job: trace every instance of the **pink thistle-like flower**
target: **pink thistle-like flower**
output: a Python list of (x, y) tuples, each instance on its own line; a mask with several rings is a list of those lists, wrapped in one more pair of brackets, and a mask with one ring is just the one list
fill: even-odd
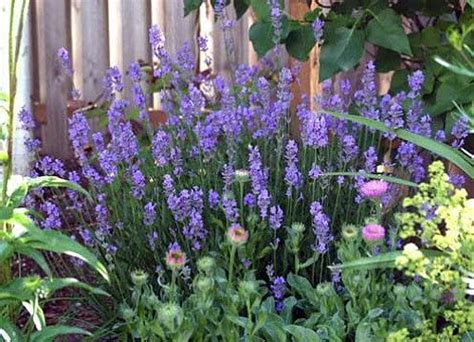
[(368, 242), (374, 242), (382, 240), (385, 236), (385, 229), (383, 226), (376, 224), (367, 224), (362, 230), (362, 235), (364, 240)]
[(363, 184), (362, 185), (360, 190), (363, 195), (368, 198), (377, 198), (381, 197), (387, 192), (388, 188), (388, 183), (382, 180), (372, 180), (374, 181), (370, 181)]
[(238, 246), (245, 244), (247, 242), (249, 235), (248, 231), (239, 225), (237, 224), (233, 224), (228, 230), (227, 235), (230, 241), (234, 244)]
[(186, 259), (186, 253), (182, 252), (181, 248), (178, 243), (174, 242), (176, 243), (170, 244), (170, 245), (168, 250), (166, 254), (166, 265), (172, 269), (178, 269), (185, 265)]

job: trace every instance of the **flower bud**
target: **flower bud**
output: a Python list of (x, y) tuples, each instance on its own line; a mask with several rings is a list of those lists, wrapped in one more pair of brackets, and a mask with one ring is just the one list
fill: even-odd
[(305, 229), (304, 223), (296, 222), (291, 225), (291, 228), (295, 233), (300, 234), (304, 233)]
[(148, 274), (142, 270), (136, 270), (131, 273), (131, 277), (133, 284), (139, 287), (143, 286), (147, 282), (148, 278)]
[(135, 314), (134, 310), (129, 307), (128, 305), (124, 304), (123, 303), (120, 307), (120, 314), (122, 318), (126, 321), (130, 321), (134, 318)]
[(239, 283), (239, 293), (241, 294), (243, 298), (248, 298), (254, 294), (258, 292), (258, 287), (259, 287), (257, 282), (252, 280), (244, 280)]
[(197, 291), (205, 294), (209, 292), (214, 286), (214, 280), (211, 278), (210, 277), (198, 276), (195, 281), (194, 284), (194, 286)]
[(184, 317), (183, 311), (181, 307), (176, 304), (172, 303), (167, 303), (160, 307), (158, 312), (158, 316), (159, 322), (165, 326), (169, 330), (173, 332), (177, 330), (181, 325), (183, 321)]
[(235, 180), (240, 183), (245, 183), (249, 181), (250, 179), (249, 171), (244, 169), (239, 169), (234, 172), (235, 177)]
[(198, 270), (207, 274), (212, 274), (216, 266), (216, 263), (214, 258), (207, 256), (199, 259), (197, 263)]
[(345, 239), (350, 240), (351, 240), (355, 238), (358, 236), (358, 229), (356, 226), (352, 225), (344, 225), (342, 228), (342, 235)]

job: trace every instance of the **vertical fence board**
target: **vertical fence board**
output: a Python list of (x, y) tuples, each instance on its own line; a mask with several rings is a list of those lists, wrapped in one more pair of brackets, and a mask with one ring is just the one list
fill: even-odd
[(67, 0), (38, 0), (36, 3), (37, 25), (38, 54), (40, 73), (40, 95), (41, 99), (46, 105), (46, 124), (43, 128), (43, 152), (58, 158), (68, 158), (70, 155), (68, 140), (67, 114), (66, 111), (69, 83), (64, 76), (56, 56), (57, 50), (62, 47), (68, 47), (69, 44), (67, 24)]
[(94, 101), (102, 91), (102, 77), (109, 64), (108, 41), (107, 18), (107, 3), (102, 0), (72, 0), (71, 7), (71, 21), (72, 49), (74, 68), (74, 85), (81, 91), (82, 97), (86, 102)]
[[(151, 21), (150, 6), (150, 2), (146, 0), (111, 0), (108, 3), (109, 25), (110, 65), (117, 65), (124, 74), (130, 63), (140, 60), (143, 61), (149, 61), (150, 57), (150, 51), (147, 36), (148, 29)], [(130, 89), (129, 84), (125, 90), (125, 97), (131, 98)]]
[(198, 55), (198, 51), (196, 42), (196, 38), (199, 24), (197, 11), (194, 11), (184, 18), (183, 3), (182, 1), (166, 1), (164, 4), (164, 11), (165, 25), (163, 29), (166, 39), (166, 47), (171, 55), (175, 55), (182, 47), (185, 42), (189, 42), (191, 46), (191, 50), (194, 52), (197, 62)]

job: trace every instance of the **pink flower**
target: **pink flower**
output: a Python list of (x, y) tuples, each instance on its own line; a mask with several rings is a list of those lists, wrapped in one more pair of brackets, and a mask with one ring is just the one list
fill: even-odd
[(249, 234), (247, 230), (244, 229), (244, 228), (237, 224), (233, 224), (228, 230), (227, 234), (230, 241), (237, 246), (245, 244), (247, 242)]
[(170, 244), (167, 254), (166, 252), (166, 265), (172, 269), (176, 269), (180, 268), (185, 265), (186, 259), (186, 255), (181, 249), (179, 245), (175, 242), (176, 243)]
[(364, 240), (368, 242), (373, 242), (382, 240), (385, 236), (385, 229), (383, 226), (376, 224), (367, 224), (362, 230), (362, 235)]
[(374, 180), (365, 183), (362, 185), (360, 190), (363, 195), (368, 198), (377, 198), (382, 196), (387, 192), (388, 188), (388, 183), (382, 180)]

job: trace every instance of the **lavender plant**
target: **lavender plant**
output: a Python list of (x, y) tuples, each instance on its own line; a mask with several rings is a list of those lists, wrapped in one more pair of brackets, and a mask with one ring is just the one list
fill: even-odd
[[(231, 82), (220, 76), (196, 74), (195, 60), (187, 44), (173, 57), (165, 50), (163, 33), (155, 26), (150, 29), (149, 39), (154, 55), (161, 61), (152, 71), (159, 85), (162, 106), (167, 115), (167, 124), (153, 128), (145, 108), (147, 95), (137, 82), (146, 75), (133, 63), (128, 71), (133, 85), (133, 102), (122, 96), (125, 80), (117, 68), (108, 69), (104, 79), (107, 109), (107, 132), (91, 132), (85, 112), (78, 111), (70, 119), (69, 135), (77, 164), (77, 170), (67, 170), (61, 161), (43, 155), (34, 166), (34, 175), (61, 175), (87, 186), (94, 199), (94, 204), (81, 203), (74, 193), (59, 194), (45, 203), (43, 193), (28, 198), (28, 203), (47, 215), (41, 226), (51, 229), (64, 225), (106, 262), (111, 275), (110, 292), (121, 305), (122, 332), (136, 337), (170, 339), (260, 337), (313, 335), (324, 319), (326, 328), (331, 316), (339, 326), (337, 333), (326, 329), (327, 337), (352, 335), (359, 329), (377, 329), (379, 335), (387, 324), (373, 328), (364, 327), (382, 315), (377, 308), (383, 287), (390, 282), (385, 274), (370, 274), (368, 285), (363, 274), (354, 279), (341, 277), (348, 288), (343, 300), (326, 281), (339, 277), (326, 269), (337, 260), (347, 261), (361, 255), (361, 245), (339, 244), (348, 223), (364, 227), (365, 251), (374, 255), (384, 251), (385, 226), (392, 223), (391, 212), (402, 196), (426, 177), (425, 165), (433, 158), (429, 151), (423, 150), (412, 136), (428, 139), (439, 135), (432, 131), (430, 117), (425, 115), (420, 97), (423, 76), (419, 71), (410, 76), (411, 91), (377, 97), (373, 62), (366, 66), (361, 89), (353, 89), (345, 82), (340, 94), (332, 94), (330, 83), (325, 83), (323, 95), (317, 99), (320, 109), (312, 111), (307, 98), (302, 98), (295, 112), (290, 111), (293, 96), (289, 88), (295, 80), (296, 70), (284, 67), (276, 71), (276, 79), (266, 77), (265, 66), (237, 66)], [(356, 111), (365, 120), (378, 120), (385, 129), (381, 132), (352, 120)], [(297, 302), (302, 306), (307, 323), (290, 317)], [(347, 318), (335, 313), (350, 299), (347, 328), (340, 322)], [(299, 136), (290, 130), (290, 120), (299, 121)], [(400, 141), (400, 130), (410, 133), (408, 141)], [(308, 313), (315, 308), (325, 311), (317, 318)], [(138, 110), (140, 114), (136, 120), (131, 120), (128, 112)], [(205, 317), (210, 306), (217, 310), (215, 316)], [(67, 66), (67, 55), (62, 50), (59, 56)], [(205, 40), (200, 39), (200, 48), (206, 51)], [(369, 298), (358, 305), (357, 298)], [(368, 177), (382, 180), (367, 182)]]

